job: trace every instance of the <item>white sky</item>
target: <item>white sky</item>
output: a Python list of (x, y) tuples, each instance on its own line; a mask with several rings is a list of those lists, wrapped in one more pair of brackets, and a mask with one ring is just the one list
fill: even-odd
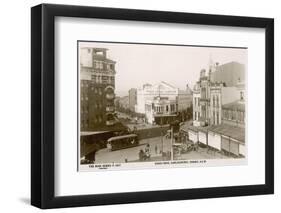
[(227, 48), (194, 47), (188, 46), (178, 46), (156, 45), (131, 44), (117, 43), (85, 42), (80, 43), (80, 47), (97, 47), (108, 48), (107, 57), (112, 60), (116, 61), (115, 92), (118, 96), (123, 96), (128, 95), (128, 90), (131, 88), (136, 88), (140, 87), (145, 83), (149, 83), (153, 84), (162, 81), (169, 83), (181, 89), (185, 89), (187, 83), (192, 88), (195, 83), (199, 78), (200, 70), (204, 68), (207, 70), (210, 60), (210, 55), (214, 63), (219, 61), (219, 65), (233, 61), (235, 61), (247, 65), (247, 49)]

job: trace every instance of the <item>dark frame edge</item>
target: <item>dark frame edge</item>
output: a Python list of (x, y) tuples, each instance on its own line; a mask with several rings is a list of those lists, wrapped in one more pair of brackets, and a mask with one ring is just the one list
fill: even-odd
[(41, 81), (42, 75), (41, 76), (42, 71), (41, 67), (42, 59), (41, 60), (42, 52), (42, 5), (38, 5), (31, 8), (31, 205), (41, 208), (42, 204), (42, 192), (43, 194), (42, 185), (42, 177), (41, 172), (42, 168), (41, 161), (42, 157), (41, 148), (41, 91), (42, 85)]
[(265, 86), (265, 92), (266, 97), (265, 102), (265, 112), (266, 110), (265, 119), (266, 128), (265, 133), (265, 144), (266, 142), (265, 149), (265, 183), (268, 189), (269, 194), (274, 194), (274, 19), (269, 19), (265, 28)]

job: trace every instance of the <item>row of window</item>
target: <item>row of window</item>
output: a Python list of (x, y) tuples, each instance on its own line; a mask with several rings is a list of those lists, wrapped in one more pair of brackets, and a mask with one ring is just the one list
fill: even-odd
[[(159, 113), (165, 112), (164, 111), (164, 109), (167, 114), (169, 111), (169, 105), (165, 105), (167, 106), (155, 106), (155, 111)], [(176, 111), (175, 108), (176, 108), (174, 104), (173, 104), (171, 105), (170, 106), (170, 110), (171, 112), (175, 112)]]
[(85, 101), (83, 100), (88, 101), (88, 96), (86, 95), (82, 95), (81, 97), (81, 101)]
[(219, 113), (220, 112), (214, 112), (213, 110), (213, 124), (217, 125), (220, 124)]
[(224, 109), (223, 112), (224, 119), (235, 121), (237, 121), (243, 123), (244, 123), (245, 119), (245, 113), (244, 111), (240, 111), (228, 110)]
[(194, 103), (195, 107), (199, 107), (199, 103), (200, 99), (199, 97), (195, 97), (194, 99)]
[(95, 95), (96, 94), (102, 95), (103, 91), (102, 88), (97, 88), (91, 87), (91, 90), (94, 91)]
[(194, 120), (199, 120), (200, 114), (200, 112), (196, 112), (195, 110), (194, 115)]
[(84, 87), (88, 88), (89, 86), (89, 80), (82, 80), (80, 86), (83, 88)]
[(102, 69), (106, 68), (112, 70), (114, 70), (114, 64), (107, 64), (101, 61), (94, 61), (94, 68), (98, 69)]
[[(98, 88), (93, 86), (91, 87), (91, 91), (92, 91), (96, 94), (102, 95), (103, 93), (103, 89), (102, 88)], [(88, 99), (88, 93), (85, 91), (80, 92), (82, 93), (81, 96), (81, 100), (83, 100), (87, 99), (88, 101), (87, 97)]]
[(207, 98), (207, 91), (205, 87), (201, 88), (201, 98), (203, 98), (203, 99)]
[(213, 107), (219, 107), (220, 105), (219, 99), (219, 95), (213, 95), (212, 101), (211, 105), (212, 103)]

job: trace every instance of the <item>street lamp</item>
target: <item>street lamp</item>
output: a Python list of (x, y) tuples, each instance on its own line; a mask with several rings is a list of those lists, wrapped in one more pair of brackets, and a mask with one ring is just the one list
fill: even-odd
[(171, 161), (173, 161), (173, 126), (171, 126)]
[(160, 125), (161, 129), (161, 142), (162, 146), (161, 151), (162, 157), (163, 155), (163, 120), (161, 116), (161, 121)]

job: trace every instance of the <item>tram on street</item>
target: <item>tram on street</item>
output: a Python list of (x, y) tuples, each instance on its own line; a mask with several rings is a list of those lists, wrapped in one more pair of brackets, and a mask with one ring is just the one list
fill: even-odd
[(127, 135), (117, 136), (109, 138), (107, 141), (107, 148), (112, 151), (133, 147), (137, 146), (138, 144), (138, 136), (135, 134), (129, 134)]

